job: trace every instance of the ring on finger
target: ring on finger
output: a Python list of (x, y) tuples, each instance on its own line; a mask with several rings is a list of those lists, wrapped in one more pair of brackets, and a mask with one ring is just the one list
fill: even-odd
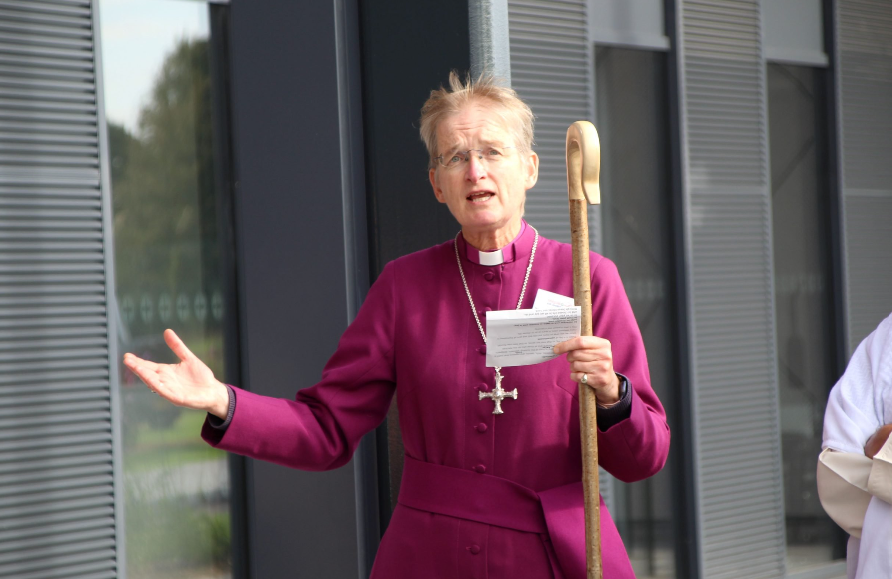
[(588, 382), (587, 375), (586, 373), (583, 373), (581, 379), (580, 378), (580, 383), (585, 384)]

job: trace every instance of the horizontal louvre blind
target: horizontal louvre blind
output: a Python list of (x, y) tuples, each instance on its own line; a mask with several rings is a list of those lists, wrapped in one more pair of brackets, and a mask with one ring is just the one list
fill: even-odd
[(110, 578), (116, 576), (115, 521), (106, 298), (91, 8), (89, 0), (0, 0), (0, 522), (0, 577), (31, 578)]
[(696, 433), (699, 532), (701, 576), (713, 579), (775, 578), (785, 576), (784, 526), (778, 418), (772, 278), (771, 231), (767, 162), (764, 65), (762, 61), (759, 2), (755, 0), (683, 0), (680, 4), (680, 37), (686, 164), (687, 232)]
[[(591, 48), (587, 35), (586, 4), (584, 0), (551, 1), (523, 0), (509, 0), (509, 31), (512, 85), (536, 116), (536, 150), (541, 159), (538, 185), (527, 194), (526, 217), (546, 237), (565, 242), (570, 242), (568, 199), (566, 176), (566, 132), (572, 123), (579, 120), (593, 121), (590, 92), (592, 84)], [(589, 212), (590, 246), (596, 251), (600, 246), (600, 213), (596, 205)]]
[[(570, 243), (568, 195), (566, 175), (566, 132), (572, 123), (579, 120), (594, 121), (590, 93), (593, 82), (591, 44), (588, 39), (585, 0), (557, 1), (509, 0), (509, 33), (512, 86), (536, 115), (536, 151), (540, 158), (539, 181), (535, 188), (528, 192), (525, 208), (527, 220), (548, 238)], [(588, 217), (590, 248), (596, 252), (601, 248), (600, 206), (590, 206)], [(602, 496), (609, 508), (613, 508), (612, 478), (601, 469), (600, 483)]]
[(892, 226), (892, 105), (892, 4), (886, 0), (841, 0), (836, 3), (838, 28), (838, 68), (845, 231), (849, 336), (849, 351), (853, 350), (892, 309)]

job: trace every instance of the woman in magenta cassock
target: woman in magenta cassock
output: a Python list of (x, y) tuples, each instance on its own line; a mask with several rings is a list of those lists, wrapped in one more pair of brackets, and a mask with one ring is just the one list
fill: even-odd
[[(451, 578), (455, 577), (583, 579), (585, 571), (578, 395), (578, 381), (590, 385), (597, 394), (600, 466), (624, 482), (652, 476), (664, 465), (670, 443), (663, 407), (652, 390), (641, 336), (614, 263), (594, 253), (590, 254), (594, 337), (576, 338), (555, 346), (558, 357), (546, 363), (501, 369), (502, 387), (519, 395), (502, 401), (503, 414), (494, 414), (494, 401), (479, 396), (495, 389), (496, 372), (485, 365), (485, 311), (531, 307), (539, 289), (572, 297), (571, 246), (544, 238), (522, 218), (526, 193), (538, 180), (538, 157), (533, 150), (532, 112), (512, 91), (487, 80), (464, 84), (453, 73), (450, 88), (434, 91), (422, 110), (421, 133), (430, 154), (429, 178), (436, 198), (448, 208), (462, 227), (455, 239), (393, 261), (385, 267), (315, 386), (298, 391), (294, 400), (268, 398), (220, 383), (169, 329), (164, 338), (182, 361), (179, 365), (160, 365), (125, 354), (125, 363), (156, 392), (173, 403), (210, 412), (201, 435), (214, 447), (300, 469), (324, 471), (347, 464), (361, 437), (381, 423), (396, 393), (406, 457), (398, 504), (380, 546), (371, 577), (379, 579)], [(620, 538), (602, 501), (602, 551), (606, 579), (635, 577)]]

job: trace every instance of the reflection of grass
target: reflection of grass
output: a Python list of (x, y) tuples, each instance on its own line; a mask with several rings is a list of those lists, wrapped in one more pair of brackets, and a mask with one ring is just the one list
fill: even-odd
[(200, 437), (200, 431), (206, 415), (203, 411), (182, 410), (180, 415), (168, 429), (156, 429), (147, 424), (137, 426), (135, 435), (128, 443), (124, 453), (124, 473), (133, 473), (163, 467), (167, 468), (200, 461), (219, 459), (225, 453), (207, 445)]
[(156, 578), (189, 577), (194, 575), (186, 570), (200, 568), (213, 568), (219, 570), (228, 569), (230, 554), (230, 523), (228, 510), (200, 508), (184, 499), (163, 499), (151, 502), (129, 501), (126, 507), (127, 568), (129, 576), (140, 579)]
[(230, 521), (227, 503), (218, 496), (205, 496), (201, 494), (174, 496), (171, 490), (178, 466), (221, 459), (226, 453), (209, 447), (200, 437), (200, 429), (205, 417), (204, 412), (183, 410), (168, 428), (156, 428), (145, 422), (133, 427), (132, 438), (128, 441), (124, 454), (125, 481), (125, 516), (128, 576), (137, 579), (187, 579), (228, 574), (230, 551)]

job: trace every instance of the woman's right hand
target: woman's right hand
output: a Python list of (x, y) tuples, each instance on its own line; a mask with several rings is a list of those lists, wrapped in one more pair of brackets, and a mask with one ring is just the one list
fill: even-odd
[(161, 364), (142, 359), (130, 353), (124, 354), (124, 364), (132, 371), (154, 392), (177, 406), (206, 411), (225, 420), (229, 409), (229, 396), (228, 389), (214, 377), (213, 372), (189, 350), (180, 338), (169, 328), (164, 333), (165, 342), (181, 361), (177, 364)]

